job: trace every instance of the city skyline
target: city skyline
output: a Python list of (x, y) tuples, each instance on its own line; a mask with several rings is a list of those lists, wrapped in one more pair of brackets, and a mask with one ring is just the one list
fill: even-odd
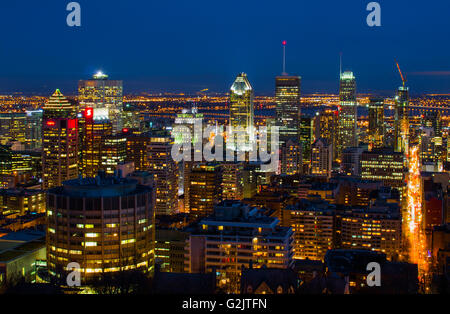
[[(47, 0), (42, 3), (31, 3), (28, 12), (21, 12), (18, 4), (2, 4), (0, 10), (3, 14), (1, 24), (5, 30), (13, 27), (13, 31), (4, 34), (8, 49), (2, 49), (0, 55), (4, 61), (0, 78), (0, 93), (18, 92), (48, 94), (58, 87), (68, 95), (75, 93), (78, 80), (87, 79), (98, 70), (108, 73), (111, 79), (124, 80), (124, 93), (149, 92), (194, 92), (205, 88), (217, 92), (226, 92), (229, 82), (240, 72), (247, 72), (257, 95), (273, 95), (273, 77), (282, 73), (282, 41), (287, 40), (286, 72), (302, 76), (304, 94), (317, 92), (336, 93), (338, 89), (339, 69), (339, 53), (343, 54), (343, 70), (352, 70), (358, 78), (358, 91), (391, 94), (402, 84), (395, 67), (395, 59), (399, 62), (407, 77), (412, 94), (433, 93), (447, 93), (450, 80), (450, 62), (445, 55), (449, 26), (444, 14), (450, 9), (448, 3), (432, 1), (424, 8), (419, 1), (397, 1), (393, 3), (383, 2), (382, 26), (374, 29), (366, 25), (366, 3), (354, 1), (345, 5), (320, 1), (308, 4), (289, 2), (272, 10), (267, 3), (243, 3), (239, 11), (222, 4), (207, 4), (202, 1), (191, 3), (177, 3), (169, 8), (166, 4), (140, 4), (139, 10), (129, 5), (106, 6), (102, 0), (92, 3), (79, 1), (83, 9), (81, 26), (75, 29), (65, 26), (65, 4), (56, 5), (53, 1)], [(57, 38), (59, 49), (47, 50)], [(40, 20), (41, 12), (55, 18)], [(17, 16), (22, 16), (21, 23), (17, 23)]]

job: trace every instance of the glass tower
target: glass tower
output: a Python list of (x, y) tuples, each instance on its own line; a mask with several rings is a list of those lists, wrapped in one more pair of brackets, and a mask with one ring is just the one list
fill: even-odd
[(409, 131), (409, 87), (402, 86), (398, 88), (397, 94), (395, 98), (395, 104), (394, 137), (394, 151), (398, 152), (408, 153)]
[(356, 133), (357, 125), (357, 111), (356, 88), (356, 80), (353, 72), (347, 71), (340, 74), (340, 90), (339, 94), (340, 98), (338, 127), (339, 135), (339, 141), (338, 150), (340, 155), (345, 148), (357, 146), (357, 137)]
[(254, 110), (253, 105), (254, 91), (245, 73), (240, 73), (236, 78), (230, 89), (230, 131), (231, 135), (234, 140), (234, 145), (229, 145), (236, 150), (243, 151), (248, 151), (252, 148), (254, 139)]

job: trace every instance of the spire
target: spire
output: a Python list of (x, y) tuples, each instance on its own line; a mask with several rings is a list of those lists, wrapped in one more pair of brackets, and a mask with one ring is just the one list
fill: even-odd
[(283, 70), (282, 75), (287, 75), (286, 70), (286, 60), (285, 56), (286, 44), (286, 40), (284, 40), (282, 41), (283, 51)]
[(340, 52), (340, 78), (342, 75), (342, 52)]

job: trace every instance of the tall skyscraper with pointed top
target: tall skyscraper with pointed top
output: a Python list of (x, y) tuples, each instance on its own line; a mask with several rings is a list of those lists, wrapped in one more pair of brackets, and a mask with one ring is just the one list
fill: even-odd
[(280, 127), (279, 131), (281, 151), (281, 159), (280, 172), (283, 174), (295, 174), (300, 172), (302, 160), (301, 157), (299, 129), (301, 112), (300, 108), (301, 82), (301, 77), (289, 75), (286, 72), (285, 52), (286, 46), (286, 41), (283, 41), (283, 70), (282, 75), (275, 78), (275, 91), (276, 113), (276, 125)]
[(43, 188), (46, 189), (61, 186), (63, 181), (73, 179), (78, 177), (78, 122), (76, 114), (77, 113), (76, 106), (72, 103), (57, 89), (49, 99), (43, 108), (43, 149), (42, 156), (43, 178)]
[(338, 150), (338, 156), (340, 156), (343, 150), (349, 147), (356, 147), (358, 143), (357, 136), (357, 110), (356, 87), (356, 79), (352, 71), (346, 71), (340, 74), (339, 106), (338, 121), (338, 125), (339, 139), (337, 148)]
[(253, 89), (248, 79), (247, 74), (241, 72), (236, 78), (230, 89), (230, 130), (232, 137), (227, 140), (234, 139), (234, 145), (229, 145), (229, 147), (233, 147), (235, 151), (250, 151), (252, 148), (255, 140), (254, 123), (254, 109), (253, 105), (254, 93)]

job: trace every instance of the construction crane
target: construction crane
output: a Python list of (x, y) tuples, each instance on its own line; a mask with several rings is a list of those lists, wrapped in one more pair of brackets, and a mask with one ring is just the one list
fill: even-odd
[(406, 81), (406, 79), (403, 75), (399, 66), (398, 62), (396, 61), (395, 61), (400, 75), (402, 80), (403, 86), (404, 87), (405, 87)]

